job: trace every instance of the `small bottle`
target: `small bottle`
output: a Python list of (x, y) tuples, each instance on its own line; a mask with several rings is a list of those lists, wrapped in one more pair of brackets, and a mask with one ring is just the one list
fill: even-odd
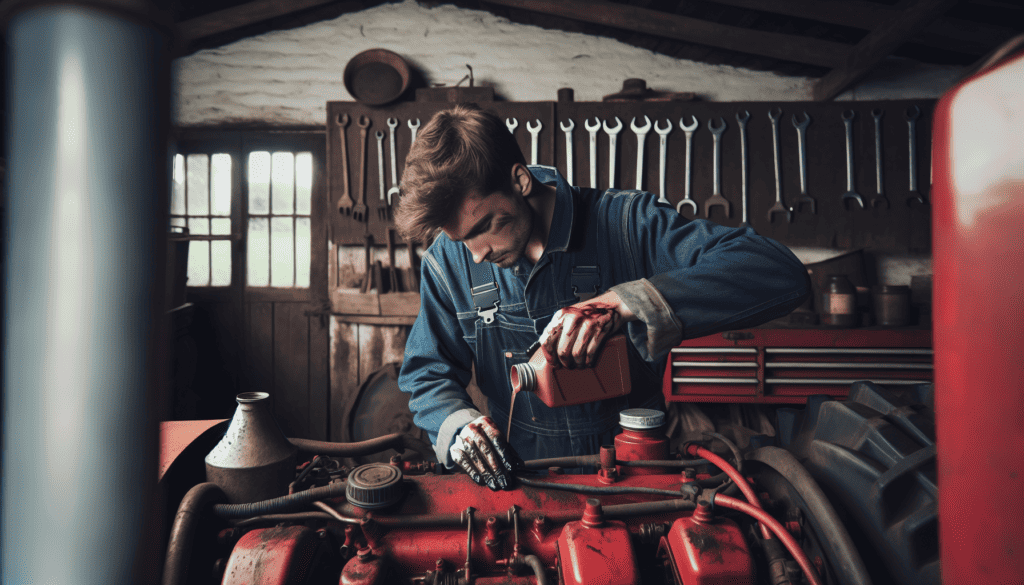
[(618, 334), (607, 339), (596, 357), (594, 366), (589, 368), (571, 369), (559, 366), (554, 367), (546, 361), (542, 350), (538, 349), (527, 362), (513, 365), (510, 372), (510, 378), (513, 390), (513, 401), (518, 392), (533, 392), (549, 407), (574, 405), (623, 396), (630, 393), (631, 388), (626, 335)]
[(820, 316), (820, 321), (822, 325), (834, 327), (854, 327), (857, 321), (856, 304), (856, 290), (845, 275), (830, 275), (826, 290), (822, 294)]

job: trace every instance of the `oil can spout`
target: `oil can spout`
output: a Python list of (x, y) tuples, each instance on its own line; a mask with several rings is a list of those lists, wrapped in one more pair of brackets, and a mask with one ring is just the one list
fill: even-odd
[(537, 372), (534, 366), (530, 363), (513, 364), (510, 374), (510, 379), (513, 391), (518, 392), (522, 391), (533, 392), (536, 390), (537, 380)]

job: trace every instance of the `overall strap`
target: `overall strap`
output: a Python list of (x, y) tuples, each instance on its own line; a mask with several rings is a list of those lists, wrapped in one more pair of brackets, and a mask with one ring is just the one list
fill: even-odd
[(495, 277), (490, 262), (475, 263), (467, 253), (467, 258), (470, 272), (471, 292), (473, 300), (478, 316), (482, 317), (485, 324), (491, 324), (494, 320), (494, 315), (498, 310), (500, 299)]
[(572, 291), (578, 302), (589, 300), (599, 293), (601, 280), (600, 267), (597, 261), (597, 253), (600, 237), (597, 215), (592, 207), (581, 197), (577, 197), (575, 207), (578, 213), (577, 217), (578, 225), (586, 227), (583, 234), (574, 234), (574, 265), (571, 272), (571, 281)]

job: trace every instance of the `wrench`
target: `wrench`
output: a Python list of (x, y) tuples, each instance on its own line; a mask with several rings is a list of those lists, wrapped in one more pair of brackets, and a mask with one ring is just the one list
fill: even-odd
[(510, 133), (514, 135), (515, 134), (515, 130), (518, 126), (518, 120), (513, 118), (506, 118), (506, 125)]
[(417, 118), (414, 125), (412, 119), (407, 120), (407, 124), (411, 132), (411, 140), (410, 145), (416, 141), (417, 131), (420, 126), (420, 120)]
[(623, 126), (620, 119), (616, 115), (615, 119), (618, 126), (613, 127), (609, 127), (607, 121), (603, 122), (604, 131), (609, 135), (610, 139), (609, 177), (609, 189), (614, 188), (615, 181), (616, 159), (617, 135), (621, 130)]
[(590, 125), (589, 119), (585, 119), (585, 127), (590, 136), (589, 143), (590, 177), (591, 183), (591, 187), (597, 189), (597, 134), (601, 127), (602, 123), (600, 119), (595, 117), (595, 122), (593, 126)]
[(365, 202), (367, 145), (368, 129), (373, 123), (366, 115), (361, 115), (357, 123), (360, 130), (361, 148), (360, 159), (359, 201), (354, 207), (352, 211), (352, 218), (358, 221), (362, 222), (367, 220), (367, 206)]
[(736, 114), (736, 119), (740, 128), (741, 144), (741, 175), (742, 181), (741, 185), (742, 201), (741, 199), (742, 210), (740, 227), (749, 227), (748, 214), (748, 165), (747, 142), (746, 128), (750, 115), (748, 111), (744, 111), (742, 115), (738, 112)]
[(343, 114), (337, 117), (342, 165), (342, 177), (341, 194), (338, 200), (338, 212), (345, 215), (351, 214), (354, 202), (349, 192), (349, 174), (347, 150), (346, 128), (350, 120), (348, 114)]
[(699, 214), (698, 206), (694, 200), (690, 197), (691, 193), (691, 173), (692, 151), (692, 140), (693, 132), (698, 128), (699, 123), (695, 116), (691, 116), (692, 122), (688, 127), (683, 123), (684, 118), (680, 119), (679, 126), (684, 131), (686, 138), (686, 155), (685, 170), (684, 193), (684, 199), (677, 204), (677, 213), (682, 214), (682, 208), (687, 205), (691, 205), (695, 217)]
[(918, 190), (916, 173), (917, 163), (916, 134), (916, 121), (920, 115), (920, 108), (916, 105), (906, 109), (906, 117), (908, 125), (909, 147), (909, 190), (911, 196), (907, 198), (908, 206), (915, 201), (921, 204), (927, 204), (927, 202)]
[(531, 135), (531, 165), (537, 165), (538, 146), (538, 137), (542, 128), (542, 124), (539, 119), (536, 119), (536, 126), (531, 126), (529, 122), (526, 123), (526, 127)]
[(644, 115), (646, 124), (642, 127), (637, 127), (635, 116), (631, 122), (631, 129), (636, 134), (638, 143), (636, 170), (636, 190), (642, 190), (643, 169), (644, 171), (643, 162), (646, 136), (652, 126), (649, 116)]
[(787, 221), (792, 223), (792, 211), (784, 205), (782, 199), (781, 176), (780, 145), (780, 140), (778, 128), (778, 122), (782, 114), (781, 108), (774, 108), (769, 110), (768, 115), (771, 121), (772, 126), (775, 180), (776, 200), (774, 205), (769, 209), (768, 216), (769, 222), (772, 222), (774, 213), (782, 212), (787, 214)]
[(387, 193), (387, 204), (389, 208), (393, 205), (393, 196), (397, 196), (399, 193), (397, 169), (396, 142), (396, 136), (395, 131), (399, 124), (398, 118), (388, 118), (387, 122), (389, 129), (389, 137), (391, 161), (391, 172), (392, 186)]
[(378, 130), (375, 134), (377, 142), (378, 166), (380, 201), (380, 206), (378, 209), (378, 214), (381, 219), (386, 219), (387, 210), (385, 206), (385, 197), (386, 193), (385, 178), (385, 173), (384, 168), (385, 164), (383, 146), (383, 140), (385, 136), (383, 131)]
[(811, 118), (805, 111), (803, 114), (806, 119), (802, 122), (798, 122), (795, 114), (792, 118), (792, 124), (796, 128), (798, 136), (798, 143), (800, 170), (800, 191), (801, 197), (797, 199), (796, 206), (789, 209), (799, 211), (801, 203), (809, 203), (811, 207), (811, 213), (816, 215), (816, 200), (807, 194), (807, 174), (806, 151), (806, 128), (811, 124)]
[(721, 193), (720, 169), (721, 165), (721, 136), (727, 128), (724, 118), (720, 118), (721, 126), (716, 129), (713, 125), (713, 119), (709, 119), (708, 124), (708, 128), (712, 133), (714, 138), (713, 147), (713, 177), (714, 189), (713, 194), (705, 203), (705, 214), (706, 218), (710, 218), (710, 209), (717, 204), (723, 206), (727, 217), (731, 217), (731, 207), (730, 202), (723, 197)]
[(568, 122), (568, 126), (565, 124), (560, 122), (560, 127), (565, 134), (566, 158), (567, 179), (569, 184), (573, 186), (573, 136), (574, 122), (570, 119)]
[(842, 113), (842, 118), (844, 122), (846, 138), (847, 172), (847, 191), (842, 197), (845, 208), (849, 209), (846, 204), (848, 200), (853, 199), (864, 209), (864, 205), (862, 197), (854, 191), (853, 149), (852, 121), (855, 116), (855, 112), (851, 110), (847, 110)]
[(667, 137), (672, 129), (671, 121), (667, 120), (667, 126), (664, 130), (658, 126), (660, 121), (656, 121), (654, 127), (655, 131), (659, 134), (660, 152), (659, 197), (657, 202), (671, 205), (670, 202), (666, 197), (666, 184), (667, 150)]
[(881, 123), (884, 113), (882, 109), (873, 109), (872, 114), (874, 120), (875, 136), (876, 164), (876, 173), (877, 195), (871, 199), (871, 206), (875, 207), (884, 203), (887, 210), (891, 207), (887, 198), (884, 194), (883, 187), (882, 148), (882, 127)]

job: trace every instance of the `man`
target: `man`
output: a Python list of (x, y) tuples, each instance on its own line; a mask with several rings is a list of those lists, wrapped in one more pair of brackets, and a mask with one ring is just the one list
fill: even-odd
[[(407, 158), (395, 221), (404, 238), (432, 242), (422, 259), (421, 310), (408, 339), (398, 386), (408, 393), (416, 424), (427, 431), (440, 461), (450, 468), (458, 463), (479, 483), (495, 489), (507, 487), (517, 454), (528, 459), (594, 453), (616, 433), (619, 410), (661, 406), (660, 382), (668, 351), (682, 340), (752, 326), (787, 314), (805, 300), (810, 288), (805, 268), (786, 247), (746, 229), (727, 228), (704, 220), (687, 221), (648, 192), (588, 189), (571, 186), (551, 167), (527, 166), (517, 143), (499, 118), (474, 106), (459, 106), (439, 113), (422, 128)], [(515, 453), (509, 452), (499, 430), (509, 421), (511, 365), (527, 361), (538, 340), (549, 361), (565, 367), (588, 367), (606, 337), (624, 328), (629, 338), (632, 393), (624, 398), (550, 409), (530, 392), (517, 397), (508, 441)], [(473, 364), (494, 421), (481, 416), (465, 391)]]

